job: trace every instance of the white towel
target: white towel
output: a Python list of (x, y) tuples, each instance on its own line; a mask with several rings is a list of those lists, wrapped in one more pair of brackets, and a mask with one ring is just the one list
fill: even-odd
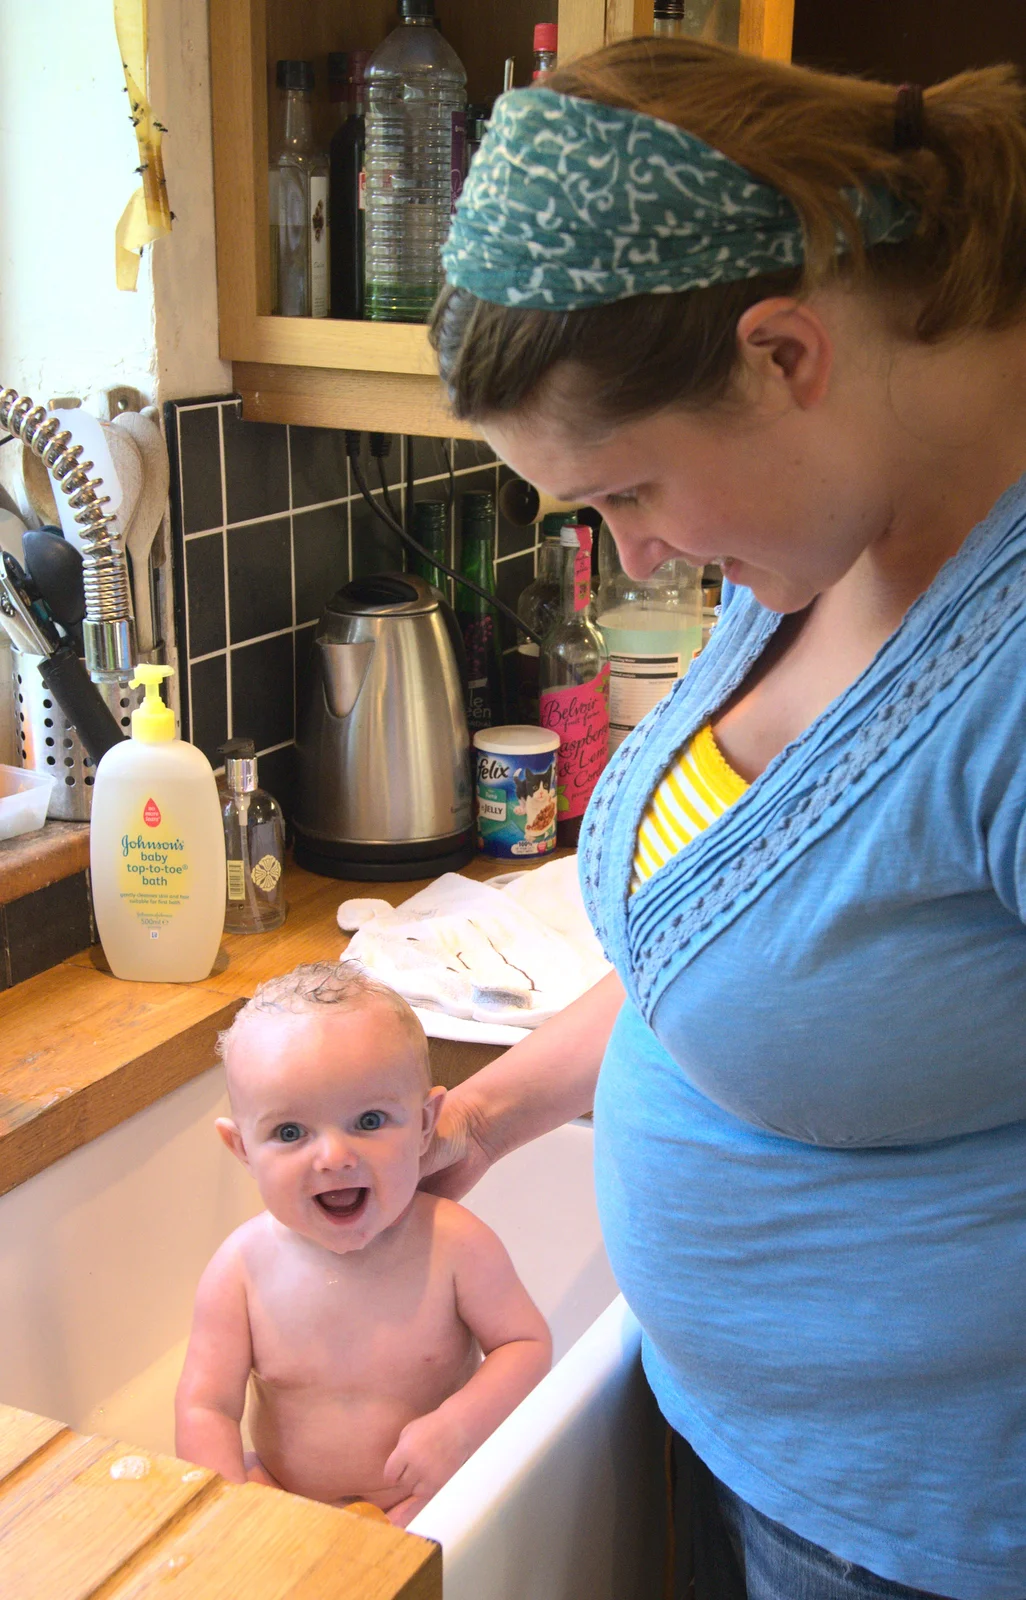
[[(440, 1037), (481, 1038), (481, 1042), (501, 1042), (494, 1034), (470, 1032), (470, 1025), (529, 1030), (559, 1012), (610, 970), (585, 916), (577, 879), (575, 858), (569, 857), (483, 885), (454, 873), (446, 874), (396, 908), (380, 911), (356, 931), (343, 955), (404, 995), (416, 1008), (438, 1014), (430, 1031)], [(447, 1031), (444, 1016), (462, 1020), (458, 1031)]]

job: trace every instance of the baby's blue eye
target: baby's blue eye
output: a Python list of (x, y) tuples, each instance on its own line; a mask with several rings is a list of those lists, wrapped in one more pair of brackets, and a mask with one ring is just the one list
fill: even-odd
[(275, 1136), (280, 1142), (287, 1143), (298, 1142), (303, 1136), (303, 1128), (295, 1122), (286, 1122), (278, 1127), (275, 1131)]
[(362, 1113), (357, 1121), (357, 1126), (360, 1131), (375, 1131), (381, 1128), (386, 1120), (383, 1112), (375, 1110)]

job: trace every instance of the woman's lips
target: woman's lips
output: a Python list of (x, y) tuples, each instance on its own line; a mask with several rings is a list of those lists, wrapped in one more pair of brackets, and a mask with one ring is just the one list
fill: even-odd
[(315, 1201), (326, 1215), (337, 1221), (348, 1221), (358, 1216), (364, 1209), (368, 1191), (365, 1187), (348, 1187), (322, 1192), (314, 1196)]

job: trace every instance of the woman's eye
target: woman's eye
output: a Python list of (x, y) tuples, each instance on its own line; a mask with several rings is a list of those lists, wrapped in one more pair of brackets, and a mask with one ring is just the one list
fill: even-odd
[(361, 1114), (357, 1121), (357, 1126), (360, 1131), (375, 1131), (381, 1128), (385, 1121), (385, 1114), (380, 1111), (372, 1110)]
[(638, 502), (638, 495), (635, 490), (620, 493), (604, 495), (605, 504), (614, 509), (631, 506), (636, 506)]
[(291, 1143), (299, 1141), (303, 1136), (303, 1129), (298, 1123), (288, 1122), (279, 1126), (275, 1131), (275, 1136), (281, 1143)]

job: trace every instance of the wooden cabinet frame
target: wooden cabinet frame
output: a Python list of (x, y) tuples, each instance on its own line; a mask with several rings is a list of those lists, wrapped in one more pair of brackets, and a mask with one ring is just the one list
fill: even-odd
[[(251, 419), (432, 435), (473, 437), (474, 429), (453, 419), (445, 404), (425, 329), (417, 325), (270, 316), (269, 224), (267, 191), (268, 141), (266, 0), (210, 0), (214, 164), (220, 351), (233, 365), (235, 385), (242, 395), (244, 415)], [(617, 38), (651, 30), (652, 0), (559, 0), (560, 53), (566, 60)], [(757, 54), (786, 60), (790, 53), (793, 0), (741, 0), (741, 47)]]

